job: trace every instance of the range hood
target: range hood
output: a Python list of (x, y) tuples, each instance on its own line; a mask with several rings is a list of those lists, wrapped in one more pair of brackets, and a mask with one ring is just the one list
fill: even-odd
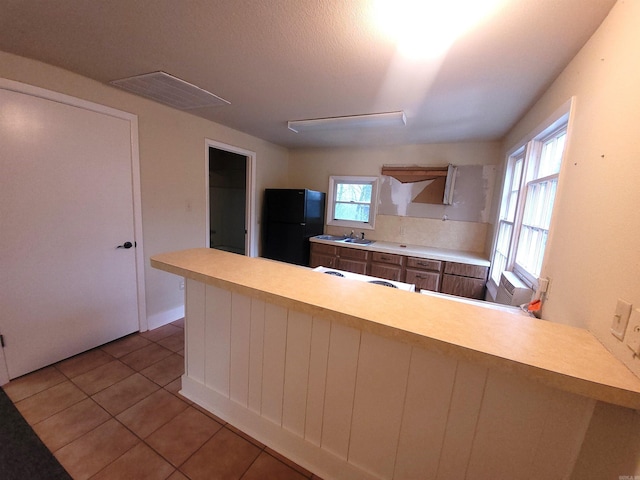
[(448, 205), (453, 204), (453, 195), (457, 170), (456, 166), (449, 164), (448, 166), (438, 167), (416, 166), (407, 166), (387, 165), (382, 167), (381, 175), (391, 176), (402, 183), (412, 183), (432, 180), (412, 201), (416, 203), (441, 204)]

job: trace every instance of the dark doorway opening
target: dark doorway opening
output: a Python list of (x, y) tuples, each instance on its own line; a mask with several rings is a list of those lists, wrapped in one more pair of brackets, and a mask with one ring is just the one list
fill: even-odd
[(247, 164), (248, 160), (246, 156), (215, 148), (209, 146), (209, 204), (210, 220), (209, 247), (240, 254), (246, 254), (246, 200)]

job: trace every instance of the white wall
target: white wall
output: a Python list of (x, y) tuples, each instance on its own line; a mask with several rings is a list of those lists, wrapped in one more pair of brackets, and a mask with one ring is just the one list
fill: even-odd
[[(138, 115), (143, 225), (145, 263), (147, 314), (151, 326), (177, 319), (171, 317), (182, 309), (184, 292), (179, 290), (179, 281), (172, 275), (150, 268), (148, 258), (157, 253), (206, 245), (206, 197), (205, 184), (207, 165), (205, 158), (205, 138), (256, 152), (257, 159), (257, 208), (261, 211), (262, 193), (265, 187), (285, 187), (287, 183), (288, 154), (287, 150), (246, 134), (136, 96), (61, 69), (28, 59), (0, 52), (0, 77), (26, 83), (91, 101)], [(0, 184), (8, 179), (0, 179)]]
[[(499, 142), (469, 142), (467, 143), (407, 145), (375, 148), (343, 148), (301, 149), (291, 151), (289, 173), (291, 186), (297, 188), (309, 188), (326, 192), (330, 175), (350, 175), (379, 176), (383, 165), (408, 165), (441, 166), (451, 164), (462, 166), (473, 165), (498, 165), (502, 159)], [(379, 240), (418, 244), (441, 248), (450, 248), (481, 253), (486, 251), (489, 225), (483, 222), (443, 221), (439, 219), (383, 215), (377, 215), (375, 231), (367, 232), (367, 236)], [(344, 228), (327, 227), (327, 233), (344, 233)], [(486, 200), (488, 209), (492, 200), (489, 196)]]
[[(559, 191), (542, 275), (551, 277), (551, 288), (542, 313), (544, 319), (587, 328), (609, 349), (640, 376), (640, 359), (633, 357), (631, 351), (609, 333), (617, 298), (624, 298), (640, 309), (640, 214), (640, 144), (638, 130), (640, 117), (640, 1), (619, 0), (601, 26), (569, 65), (504, 140), (504, 153), (573, 95), (576, 99), (570, 142), (561, 174)], [(576, 480), (611, 478), (640, 475), (640, 413), (600, 403), (596, 411), (572, 478)]]
[(505, 150), (546, 118), (556, 108), (572, 96), (577, 98), (568, 149), (560, 177), (560, 189), (553, 220), (550, 240), (542, 274), (551, 278), (551, 288), (542, 313), (545, 318), (590, 329), (604, 344), (633, 369), (636, 374), (640, 374), (640, 359), (633, 359), (630, 350), (609, 333), (617, 298), (624, 298), (640, 308), (640, 277), (637, 272), (640, 261), (640, 216), (637, 209), (640, 204), (640, 148), (638, 133), (640, 114), (640, 2), (621, 0), (585, 46), (530, 111), (509, 134), (504, 144)]

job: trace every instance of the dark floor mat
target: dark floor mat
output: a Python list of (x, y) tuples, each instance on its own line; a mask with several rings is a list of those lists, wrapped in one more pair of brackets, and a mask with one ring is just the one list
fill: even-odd
[(1, 387), (0, 389), (0, 478), (4, 480), (70, 480), (71, 476), (67, 473), (57, 460), (42, 442), (14, 405)]

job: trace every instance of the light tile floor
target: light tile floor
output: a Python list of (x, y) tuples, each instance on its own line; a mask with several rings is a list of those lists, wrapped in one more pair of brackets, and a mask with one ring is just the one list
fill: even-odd
[(320, 479), (224, 421), (189, 401), (178, 393), (184, 368), (184, 324), (181, 320), (150, 331), (131, 335), (14, 380), (4, 386), (5, 391), (28, 422), (73, 478), (79, 480), (164, 479), (287, 480)]

